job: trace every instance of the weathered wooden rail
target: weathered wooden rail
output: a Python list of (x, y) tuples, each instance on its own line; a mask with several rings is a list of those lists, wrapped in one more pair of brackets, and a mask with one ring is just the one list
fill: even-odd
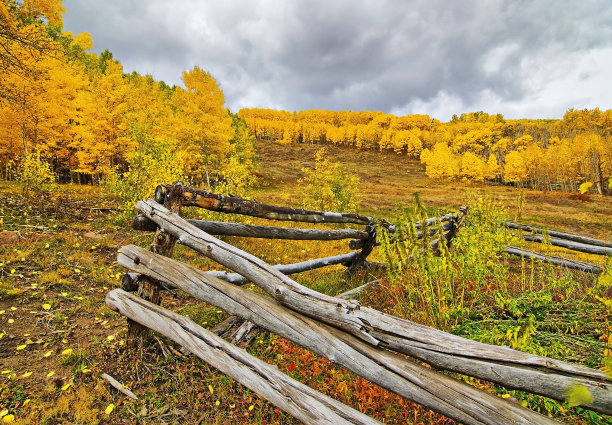
[[(255, 325), (286, 338), (405, 398), (466, 424), (543, 424), (556, 422), (510, 401), (495, 396), (394, 353), (398, 352), (440, 368), (488, 380), (503, 385), (562, 400), (564, 391), (571, 385), (584, 385), (595, 399), (584, 407), (608, 414), (612, 413), (612, 382), (601, 371), (500, 347), (475, 342), (362, 306), (356, 301), (322, 294), (301, 285), (286, 275), (334, 264), (344, 264), (350, 270), (363, 264), (376, 244), (373, 218), (351, 214), (329, 213), (269, 206), (235, 197), (226, 197), (177, 185), (160, 187), (156, 191), (156, 199), (137, 203), (139, 215), (134, 224), (135, 228), (156, 232), (155, 239), (188, 246), (234, 272), (205, 272), (170, 258), (171, 249), (161, 250), (154, 247), (149, 251), (133, 245), (122, 247), (117, 261), (131, 271), (124, 277), (123, 288), (143, 292), (143, 284), (180, 290), (247, 321), (246, 333)], [(162, 333), (306, 423), (374, 423), (370, 419), (312, 390), (308, 392), (308, 401), (295, 405), (302, 387), (281, 374), (188, 320), (157, 306), (158, 299), (147, 302), (120, 290), (108, 294), (107, 303), (132, 321)], [(258, 258), (210, 235), (234, 236), (305, 240), (328, 240), (351, 239), (365, 242), (351, 253), (293, 264), (272, 266)], [(365, 230), (280, 229), (269, 226), (253, 226), (186, 220), (180, 216), (181, 206), (198, 206), (221, 212), (247, 214), (270, 219), (315, 223), (352, 223), (366, 226)], [(444, 223), (434, 234), (442, 235), (436, 240), (448, 242), (456, 235), (459, 215), (447, 216), (426, 220), (421, 227)], [(239, 286), (251, 281), (269, 295), (261, 295)], [(213, 356), (220, 352), (234, 361), (223, 358), (230, 366), (222, 366)], [(383, 221), (383, 226), (393, 232), (392, 224)], [(286, 387), (288, 394), (279, 394), (277, 390)]]
[[(502, 225), (510, 229), (520, 230), (529, 233), (523, 234), (523, 239), (527, 241), (539, 243), (547, 243), (551, 245), (565, 248), (572, 251), (580, 252), (598, 255), (612, 255), (612, 242), (605, 241), (593, 238), (552, 229), (547, 229), (525, 224), (513, 222), (503, 222)], [(571, 269), (580, 270), (588, 273), (599, 274), (603, 273), (603, 268), (595, 264), (559, 257), (547, 255), (529, 250), (524, 249), (511, 246), (507, 246), (505, 251), (509, 254), (533, 259), (559, 266)]]

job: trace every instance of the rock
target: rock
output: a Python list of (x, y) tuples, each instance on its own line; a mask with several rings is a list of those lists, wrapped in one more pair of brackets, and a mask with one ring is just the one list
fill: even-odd
[(0, 246), (5, 245), (13, 244), (18, 242), (20, 238), (19, 232), (15, 231), (0, 231)]
[(88, 239), (96, 241), (100, 241), (105, 238), (104, 237), (104, 236), (91, 231), (84, 233), (83, 236)]

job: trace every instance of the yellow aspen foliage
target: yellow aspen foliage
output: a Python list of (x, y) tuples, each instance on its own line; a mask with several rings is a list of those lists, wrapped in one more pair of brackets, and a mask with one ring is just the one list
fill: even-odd
[(475, 181), (480, 182), (484, 181), (487, 173), (487, 164), (480, 157), (469, 151), (461, 155), (460, 160), (460, 172), (459, 176), (465, 181)]
[(496, 158), (493, 154), (490, 154), (486, 164), (486, 167), (485, 178), (489, 179), (493, 179), (497, 177), (500, 171), (500, 167)]
[(196, 183), (205, 181), (210, 186), (210, 175), (212, 171), (219, 171), (221, 163), (231, 150), (230, 141), (234, 134), (232, 126), (232, 119), (224, 105), (225, 101), (223, 93), (212, 76), (196, 66), (190, 71), (185, 71), (182, 78), (185, 85), (185, 89), (179, 87), (175, 90), (172, 101), (176, 109), (173, 126), (177, 136), (179, 147), (185, 154), (183, 159), (188, 175), (192, 177)]
[(460, 166), (458, 158), (453, 153), (446, 143), (437, 143), (431, 151), (428, 149), (423, 150), (420, 157), (422, 162), (427, 166), (425, 171), (428, 177), (436, 179), (452, 179), (458, 177), (460, 170)]
[(525, 149), (525, 148), (533, 143), (533, 138), (530, 134), (526, 134), (514, 140), (512, 143), (513, 148), (520, 151)]
[(505, 159), (504, 170), (504, 180), (508, 182), (513, 182), (518, 183), (524, 181), (527, 177), (527, 168), (523, 156), (519, 151), (513, 151), (506, 155)]

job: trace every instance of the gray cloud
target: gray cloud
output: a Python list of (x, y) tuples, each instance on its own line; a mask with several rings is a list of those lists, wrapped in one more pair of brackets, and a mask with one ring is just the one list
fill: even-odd
[(425, 2), (390, 0), (386, 1), (346, 0), (325, 1), (237, 0), (196, 1), (66, 0), (65, 30), (91, 33), (98, 52), (108, 47), (123, 64), (126, 72), (148, 73), (171, 84), (180, 84), (181, 72), (198, 65), (210, 72), (218, 81), (225, 93), (228, 106), (234, 110), (244, 107), (267, 107), (287, 109), (379, 110), (397, 113), (426, 113), (446, 121), (451, 114), (483, 109), (492, 113), (500, 112), (509, 117), (559, 117), (570, 107), (591, 107), (612, 108), (612, 87), (605, 73), (612, 63), (612, 4), (605, 0), (581, 1), (496, 1), (478, 0), (458, 2), (435, 0)]

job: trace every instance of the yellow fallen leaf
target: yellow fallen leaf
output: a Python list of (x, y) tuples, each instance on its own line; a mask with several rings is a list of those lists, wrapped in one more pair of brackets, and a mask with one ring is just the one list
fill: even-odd
[(23, 374), (22, 377), (28, 377), (33, 374), (32, 373), (32, 372), (27, 372)]
[(220, 405), (220, 401), (218, 399), (215, 403), (216, 406), (219, 406)]
[(46, 250), (47, 249), (50, 247), (49, 243), (46, 243), (45, 246)]
[(47, 378), (52, 377), (55, 373), (56, 372), (53, 371), (49, 372), (46, 376)]
[(4, 409), (1, 411), (0, 412), (0, 418), (6, 416), (8, 413), (9, 412), (8, 409), (4, 408), (6, 409)]
[(509, 398), (510, 396), (510, 394), (502, 394), (501, 397), (504, 398)]
[(68, 342), (67, 339), (65, 339), (65, 338), (60, 341), (65, 344)]
[(14, 422), (15, 418), (15, 416), (11, 414), (9, 415), (7, 415), (2, 418), (2, 423), (10, 423)]
[(14, 322), (14, 319), (8, 319), (8, 323), (11, 324), (15, 323)]
[(44, 310), (49, 310), (51, 307), (51, 305), (47, 303), (45, 304), (43, 304), (42, 307)]
[(45, 358), (51, 356), (52, 352), (53, 351), (48, 351), (44, 354), (43, 358), (44, 356)]
[(69, 348), (67, 349), (65, 349), (62, 353), (62, 355), (68, 355), (72, 353), (73, 351), (73, 349)]
[(0, 310), (0, 315), (5, 313), (5, 310)]
[(25, 333), (23, 336), (26, 337), (31, 335), (29, 333)]
[(114, 335), (108, 335), (107, 338), (108, 341), (112, 341), (115, 337)]
[(0, 372), (0, 374), (8, 374), (12, 371), (8, 370), (4, 370)]
[(19, 308), (12, 306), (14, 307), (10, 307), (10, 309), (13, 311), (15, 311)]
[(61, 388), (62, 391), (64, 391), (68, 389), (72, 384), (72, 382), (70, 382), (68, 383)]
[(19, 346), (18, 345), (17, 350), (21, 350), (25, 349), (27, 345), (24, 344)]
[(0, 333), (0, 338), (1, 340), (4, 336), (4, 333)]
[(105, 413), (108, 415), (110, 415), (113, 411), (115, 407), (113, 403), (109, 404), (105, 410)]
[(210, 385), (208, 385), (208, 388), (211, 394), (215, 393), (214, 392), (213, 387)]
[(250, 411), (254, 409), (254, 405), (250, 405), (248, 409)]

